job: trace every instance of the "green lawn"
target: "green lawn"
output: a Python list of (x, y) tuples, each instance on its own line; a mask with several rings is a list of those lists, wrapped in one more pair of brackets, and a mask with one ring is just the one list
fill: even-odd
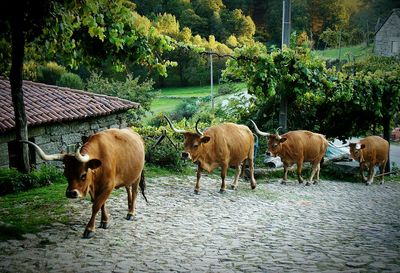
[[(356, 45), (358, 46), (344, 47), (341, 50), (341, 59), (348, 59), (348, 55), (353, 56), (358, 60), (366, 57), (371, 54), (372, 54), (372, 45), (367, 47), (364, 45)], [(333, 49), (319, 50), (315, 51), (317, 54), (326, 59), (337, 59), (339, 56), (339, 49), (337, 48), (331, 48)]]
[[(166, 88), (161, 90), (160, 98), (161, 97), (183, 97), (181, 98), (190, 97), (202, 97), (207, 96), (211, 94), (211, 87), (209, 86), (196, 86), (192, 87), (182, 87)], [(218, 85), (214, 85), (213, 87), (214, 95), (218, 90)]]
[[(155, 114), (146, 116), (145, 121), (147, 121), (160, 113), (168, 113), (172, 112), (181, 101), (186, 98), (198, 98), (207, 96), (211, 95), (211, 90), (210, 86), (194, 86), (190, 87), (174, 87), (162, 89), (160, 95), (152, 102), (151, 109)], [(213, 88), (214, 96), (218, 96), (218, 91), (219, 85), (214, 85)], [(236, 84), (239, 89), (243, 89), (247, 87), (245, 83)]]

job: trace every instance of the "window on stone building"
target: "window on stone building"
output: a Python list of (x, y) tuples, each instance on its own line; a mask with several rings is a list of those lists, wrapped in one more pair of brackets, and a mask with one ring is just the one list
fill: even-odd
[[(13, 141), (9, 142), (8, 143), (8, 147), (9, 163), (9, 167), (12, 168), (17, 168), (17, 167), (19, 163), (17, 156), (17, 153), (20, 146), (16, 140)], [(35, 150), (30, 144), (29, 147), (29, 160), (31, 167), (34, 166), (36, 166), (36, 161)], [(34, 142), (34, 138), (29, 138), (29, 141)]]
[(396, 54), (399, 53), (400, 53), (400, 42), (398, 41), (392, 41), (392, 48), (391, 52)]

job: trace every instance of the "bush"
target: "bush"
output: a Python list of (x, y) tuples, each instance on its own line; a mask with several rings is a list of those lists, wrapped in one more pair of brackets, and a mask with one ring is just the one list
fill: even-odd
[(230, 83), (226, 83), (219, 85), (218, 90), (218, 94), (221, 95), (231, 94), (239, 91), (239, 89), (236, 84)]
[(134, 79), (132, 75), (128, 75), (124, 81), (120, 81), (104, 78), (100, 74), (92, 73), (90, 78), (87, 84), (87, 89), (92, 92), (99, 93), (111, 96), (115, 96), (124, 99), (140, 103), (140, 108), (130, 111), (128, 115), (128, 121), (132, 123), (135, 121), (139, 120), (145, 115), (147, 111), (150, 111), (150, 107), (153, 100), (159, 92), (153, 89), (153, 81), (151, 80), (139, 82), (139, 77), (135, 78)]
[(190, 98), (192, 99), (185, 99), (177, 105), (174, 111), (170, 114), (170, 118), (174, 119), (175, 120), (180, 120), (184, 118), (188, 119), (192, 117), (197, 111), (199, 107), (198, 108), (198, 103), (196, 99)]
[(66, 182), (65, 178), (60, 170), (53, 166), (49, 165), (42, 165), (39, 170), (35, 170), (28, 174), (24, 174), (19, 172), (15, 169), (0, 168), (0, 196), (6, 195), (6, 194), (19, 192), (28, 190), (34, 188), (45, 186), (49, 185), (53, 183), (57, 183)]
[(61, 75), (60, 79), (57, 82), (57, 86), (67, 87), (75, 89), (83, 90), (84, 88), (84, 84), (82, 80), (79, 76), (79, 75), (69, 72)]
[(66, 73), (67, 72), (65, 68), (61, 66), (54, 62), (50, 62), (43, 66), (39, 66), (38, 68), (38, 72), (37, 77), (38, 81), (47, 84), (56, 85), (58, 80), (61, 78), (62, 74)]
[[(165, 167), (170, 167), (177, 171), (182, 171), (185, 165), (184, 161), (181, 159), (181, 155), (183, 139), (181, 135), (174, 134), (171, 130), (166, 130), (167, 135), (169, 139), (168, 140), (166, 136), (157, 146), (154, 146), (159, 138), (162, 136), (163, 127), (157, 127), (148, 126), (144, 127), (133, 127), (134, 131), (141, 135), (145, 142), (146, 154), (146, 163), (150, 163), (158, 166)], [(169, 141), (171, 140), (176, 146), (176, 147)]]

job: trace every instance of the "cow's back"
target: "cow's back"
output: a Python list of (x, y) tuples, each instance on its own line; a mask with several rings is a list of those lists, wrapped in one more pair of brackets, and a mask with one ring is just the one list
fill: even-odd
[(283, 145), (292, 158), (296, 158), (303, 157), (305, 162), (313, 162), (320, 161), (324, 155), (328, 146), (328, 142), (323, 135), (309, 131), (305, 130), (298, 130), (294, 131), (291, 131), (281, 136), (287, 138)]
[(207, 143), (207, 145), (213, 146), (212, 150), (215, 151), (216, 160), (228, 157), (230, 164), (234, 165), (236, 164), (240, 164), (243, 160), (247, 158), (251, 149), (254, 149), (254, 139), (253, 135), (251, 131), (247, 126), (243, 125), (239, 125), (232, 123), (226, 123), (211, 127), (203, 134), (210, 136), (212, 140), (211, 143)]
[(135, 180), (140, 176), (144, 166), (145, 151), (144, 147), (144, 143), (141, 137), (130, 129), (126, 128), (127, 129), (109, 129), (98, 133), (91, 136), (83, 148), (93, 159), (98, 159), (102, 161), (102, 168), (103, 172), (110, 176), (115, 178), (116, 187), (117, 186), (124, 181), (131, 181)]
[(361, 142), (359, 143), (365, 145), (365, 148), (363, 150), (363, 156), (365, 161), (372, 161), (381, 162), (388, 159), (389, 147), (389, 142), (384, 139), (378, 136), (369, 136), (359, 141)]

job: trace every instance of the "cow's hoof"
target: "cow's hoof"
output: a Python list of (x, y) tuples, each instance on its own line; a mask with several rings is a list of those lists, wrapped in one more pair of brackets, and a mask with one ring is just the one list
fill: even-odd
[(319, 183), (319, 181), (314, 181), (313, 185), (314, 184), (315, 185)]
[(308, 182), (304, 185), (309, 186), (312, 184), (309, 182)]
[(380, 184), (383, 185), (384, 183), (384, 181), (381, 181)]
[(254, 190), (256, 187), (255, 183), (254, 185), (251, 185), (251, 189)]
[(221, 188), (219, 192), (221, 194), (225, 193), (226, 191), (226, 190)]
[(372, 182), (366, 182), (365, 185), (368, 186), (372, 184)]
[(194, 192), (194, 194), (199, 195), (200, 194), (199, 190), (195, 189)]
[(126, 220), (131, 221), (133, 221), (135, 219), (135, 215), (128, 213), (126, 217)]
[(287, 183), (287, 181), (283, 180), (281, 182), (282, 185), (286, 185)]
[(109, 227), (109, 226), (108, 222), (101, 222), (99, 228), (108, 229)]
[(95, 233), (96, 232), (92, 231), (86, 229), (83, 234), (83, 237), (81, 237), (85, 239), (89, 239), (93, 237), (94, 237)]
[(237, 187), (235, 185), (231, 185), (231, 189), (233, 190), (237, 190)]

